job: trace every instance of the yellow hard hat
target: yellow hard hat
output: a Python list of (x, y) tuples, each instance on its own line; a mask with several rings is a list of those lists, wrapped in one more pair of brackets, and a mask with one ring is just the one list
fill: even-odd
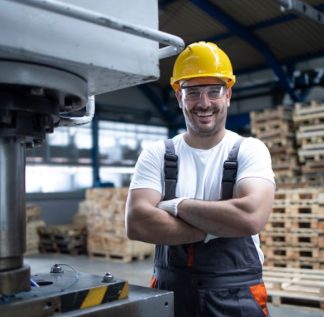
[(200, 41), (202, 42), (193, 43), (189, 45), (178, 55), (173, 68), (173, 75), (171, 78), (171, 86), (177, 92), (180, 88), (180, 81), (183, 80), (200, 77), (215, 77), (222, 80), (226, 83), (227, 89), (233, 86), (235, 82), (235, 75), (233, 75), (232, 65), (226, 53), (213, 43)]

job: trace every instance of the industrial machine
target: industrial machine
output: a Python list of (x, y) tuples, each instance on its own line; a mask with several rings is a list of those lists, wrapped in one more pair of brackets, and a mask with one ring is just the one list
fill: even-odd
[[(174, 55), (184, 47), (183, 41), (178, 37), (158, 31), (158, 0), (112, 0), (108, 1), (92, 0), (1, 0), (0, 21), (0, 223), (0, 316), (7, 316), (122, 316), (173, 316), (173, 294), (131, 285), (109, 273), (99, 276), (83, 274), (61, 264), (54, 264), (47, 274), (30, 276), (30, 268), (23, 263), (25, 244), (25, 149), (41, 145), (47, 133), (52, 133), (57, 126), (81, 125), (91, 121), (95, 110), (95, 95), (159, 79), (159, 59)], [(72, 116), (72, 112), (84, 110), (83, 116)]]

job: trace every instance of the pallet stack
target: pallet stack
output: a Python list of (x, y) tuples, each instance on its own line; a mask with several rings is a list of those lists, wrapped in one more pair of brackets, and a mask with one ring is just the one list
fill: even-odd
[(323, 270), (312, 270), (288, 268), (265, 267), (263, 273), (263, 278), (267, 288), (268, 296), (268, 302), (278, 306), (281, 305), (303, 306), (307, 307), (318, 308), (324, 311), (324, 277)]
[(260, 235), (262, 249), (265, 255), (265, 265), (277, 267), (319, 269), (324, 269), (324, 189), (318, 188), (301, 188), (299, 189), (281, 189), (276, 192), (272, 215)]
[(293, 113), (291, 109), (280, 106), (274, 109), (266, 109), (262, 111), (255, 112), (251, 112), (250, 116), (251, 122), (251, 131), (254, 136), (263, 141), (268, 148), (270, 152), (272, 160), (272, 165), (276, 178), (276, 183), (281, 185), (287, 183), (287, 180), (294, 179), (300, 174), (300, 169), (298, 161), (297, 150), (295, 140), (295, 134), (293, 122)]
[(86, 252), (86, 231), (85, 227), (80, 226), (71, 224), (65, 225), (50, 225), (43, 227), (38, 228), (38, 233), (40, 238), (39, 245), (39, 249), (41, 253), (50, 253), (52, 252), (57, 253), (72, 254), (70, 255), (85, 254)]
[(127, 238), (125, 230), (125, 206), (128, 190), (127, 188), (99, 188), (86, 190), (86, 200), (80, 205), (80, 209), (87, 210), (87, 226), (88, 236), (87, 243), (89, 255), (95, 257), (104, 257), (111, 260), (125, 262), (129, 262), (135, 259), (143, 259), (153, 254), (154, 250), (154, 245), (136, 241), (132, 241)]
[(314, 186), (324, 186), (324, 104), (314, 101), (309, 104), (295, 104), (293, 118), (294, 123), (296, 130), (296, 138), (298, 146), (298, 155), (304, 183), (312, 184)]
[(39, 253), (39, 243), (38, 228), (43, 227), (45, 226), (45, 222), (41, 219), (41, 209), (38, 205), (32, 204), (33, 205), (30, 204), (26, 206), (26, 248), (25, 255), (28, 255), (35, 254)]

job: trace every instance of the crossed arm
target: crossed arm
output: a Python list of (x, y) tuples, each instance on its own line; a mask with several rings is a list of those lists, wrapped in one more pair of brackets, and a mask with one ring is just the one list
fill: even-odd
[(204, 239), (207, 233), (223, 237), (236, 237), (252, 235), (261, 231), (268, 219), (271, 213), (274, 196), (274, 186), (270, 181), (257, 178), (247, 178), (239, 181), (236, 185), (235, 198), (223, 201), (207, 201), (191, 199), (183, 200), (178, 206), (177, 218), (157, 207), (161, 199), (161, 195), (157, 191), (150, 189), (136, 189), (130, 191), (127, 203), (126, 212), (126, 226), (127, 234), (130, 239), (139, 240), (151, 243), (172, 245), (197, 242)]

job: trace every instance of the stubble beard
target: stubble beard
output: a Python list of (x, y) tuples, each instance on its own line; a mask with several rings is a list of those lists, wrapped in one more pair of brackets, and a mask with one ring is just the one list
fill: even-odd
[(215, 114), (216, 118), (214, 121), (213, 126), (209, 126), (205, 127), (201, 124), (197, 123), (192, 117), (196, 115), (193, 114), (189, 116), (185, 114), (185, 119), (188, 132), (189, 132), (199, 137), (211, 137), (216, 135), (221, 131), (225, 129), (225, 124), (227, 112), (224, 104), (219, 111), (217, 109)]

